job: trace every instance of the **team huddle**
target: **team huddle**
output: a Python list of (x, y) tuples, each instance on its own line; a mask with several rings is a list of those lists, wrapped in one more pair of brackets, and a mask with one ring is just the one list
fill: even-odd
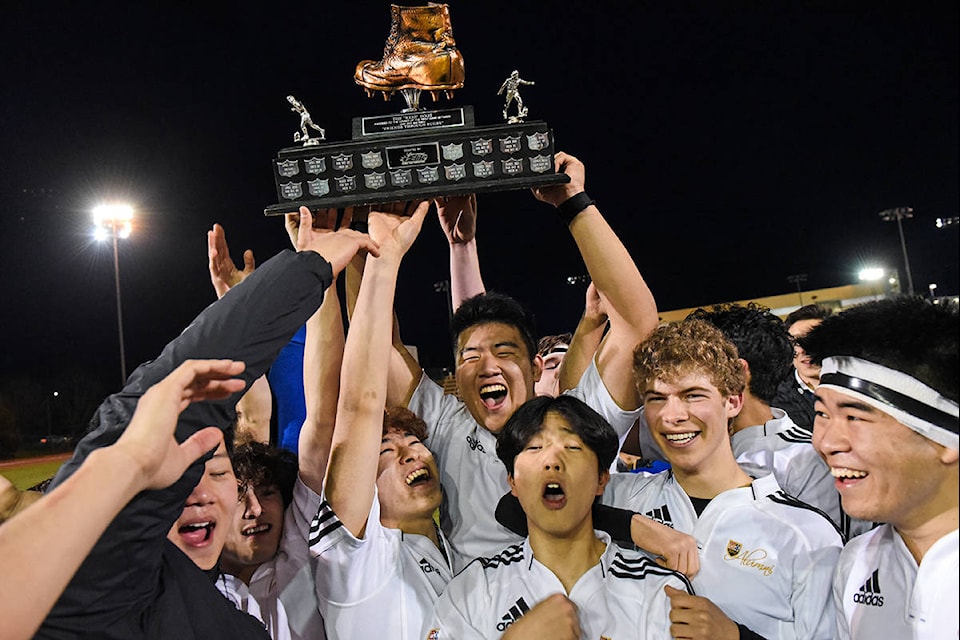
[[(555, 161), (571, 182), (533, 191), (568, 227), (591, 278), (583, 319), (572, 336), (539, 344), (532, 316), (516, 299), (484, 288), (476, 252), (476, 198), (467, 196), (371, 210), (362, 225), (357, 211), (290, 214), (286, 223), (294, 248), (255, 268), (235, 269), (219, 225), (209, 235), (211, 273), (220, 298), (102, 404), (85, 436), (44, 497), (0, 526), (0, 544), (24, 527), (46, 532), (67, 492), (114, 504), (51, 570), (53, 590), (36, 584), (2, 599), (30, 598), (35, 610), (10, 637), (361, 639), (605, 638), (788, 639), (957, 637), (960, 584), (957, 306), (909, 297), (867, 303), (831, 314), (802, 309), (785, 323), (763, 307), (732, 305), (699, 310), (683, 321), (661, 325), (653, 296), (633, 258), (585, 191), (584, 167), (575, 157), (559, 152)], [(419, 235), (432, 203), (450, 244), (456, 394), (430, 379), (403, 344), (393, 309), (401, 263)], [(255, 393), (279, 354), (305, 325), (299, 379), (306, 414), (296, 424), (294, 451), (277, 449), (256, 435)], [(118, 455), (142, 468), (122, 495), (81, 494), (85, 478)], [(622, 471), (621, 456), (628, 452), (669, 466), (660, 473)], [(335, 282), (345, 278), (347, 331)]]

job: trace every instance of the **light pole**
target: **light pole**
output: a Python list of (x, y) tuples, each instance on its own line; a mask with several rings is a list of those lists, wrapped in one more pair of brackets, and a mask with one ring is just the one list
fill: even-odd
[(908, 295), (913, 296), (914, 292), (912, 277), (904, 234), (902, 227), (902, 220), (912, 218), (914, 210), (910, 207), (898, 207), (882, 211), (878, 214), (883, 221), (889, 221), (896, 220), (898, 228), (904, 260), (907, 279), (908, 291)]
[(936, 297), (935, 290), (936, 290), (938, 285), (935, 283), (930, 283), (928, 286), (931, 299), (936, 301)]
[(112, 237), (118, 327), (121, 371), (121, 387), (126, 381), (127, 377), (126, 370), (124, 341), (119, 270), (118, 243), (119, 238), (128, 238), (132, 230), (133, 208), (128, 204), (106, 204), (98, 206), (93, 210), (94, 222), (96, 226), (95, 237), (99, 240), (103, 240), (108, 236)]
[(806, 282), (807, 280), (807, 274), (795, 274), (787, 276), (787, 280), (795, 285), (797, 289), (799, 302), (799, 306), (802, 307), (803, 305), (803, 301), (801, 287), (801, 283)]

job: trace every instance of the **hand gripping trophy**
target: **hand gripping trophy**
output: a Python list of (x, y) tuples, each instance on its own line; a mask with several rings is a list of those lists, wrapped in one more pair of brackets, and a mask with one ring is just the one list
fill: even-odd
[[(511, 124), (522, 122), (522, 119), (527, 115), (528, 111), (524, 106), (522, 98), (519, 92), (519, 85), (534, 85), (534, 81), (528, 81), (520, 78), (517, 70), (514, 70), (510, 75), (503, 83), (497, 93), (497, 95), (501, 95), (506, 89), (506, 95), (503, 116), (504, 120)], [(516, 116), (508, 116), (508, 110), (512, 102), (516, 102), (518, 111)]]
[[(325, 140), (325, 130), (316, 125), (313, 121), (310, 114), (301, 102), (291, 95), (287, 95), (287, 100), (292, 106), (291, 111), (299, 114), (301, 118), (300, 123), (300, 131), (294, 134), (294, 142), (302, 142), (305, 146), (319, 144), (320, 140)], [(320, 133), (318, 138), (312, 138), (308, 131), (308, 127)]]

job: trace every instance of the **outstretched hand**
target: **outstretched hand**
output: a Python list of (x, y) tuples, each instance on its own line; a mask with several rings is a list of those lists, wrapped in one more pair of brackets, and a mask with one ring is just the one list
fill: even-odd
[(218, 298), (222, 298), (229, 289), (238, 284), (255, 270), (255, 262), (252, 250), (248, 249), (243, 253), (244, 269), (239, 271), (231, 258), (225, 236), (225, 232), (221, 224), (214, 224), (213, 229), (207, 232), (208, 252), (208, 263), (211, 280)]
[[(395, 205), (388, 205), (380, 207), (389, 211), (377, 210), (372, 210), (368, 217), (368, 225), (371, 238), (378, 243), (384, 253), (390, 253), (401, 258), (410, 248), (420, 232), (426, 215), (429, 209), (429, 201), (418, 203), (412, 214), (408, 217), (389, 212), (399, 210)], [(404, 211), (409, 209), (405, 206)]]
[(582, 162), (574, 156), (558, 151), (555, 155), (555, 169), (557, 173), (566, 173), (570, 178), (569, 183), (533, 188), (532, 190), (535, 197), (539, 200), (557, 207), (571, 197), (585, 191), (585, 168)]
[(208, 427), (195, 433), (178, 445), (173, 434), (180, 414), (190, 403), (224, 398), (244, 389), (245, 381), (236, 378), (245, 368), (244, 363), (230, 360), (188, 360), (151, 388), (141, 397), (130, 423), (113, 447), (128, 456), (142, 481), (144, 489), (162, 489), (174, 483), (194, 461), (218, 446), (222, 439), (222, 433), (218, 427)]
[[(299, 219), (296, 226), (296, 247), (298, 251), (313, 251), (319, 254), (331, 264), (335, 278), (360, 250), (365, 250), (375, 256), (380, 256), (379, 245), (368, 234), (348, 228), (349, 220), (345, 220), (343, 228), (334, 230), (336, 223), (336, 209), (322, 210), (318, 215), (318, 221), (322, 224), (322, 228), (314, 227), (314, 217), (308, 207), (301, 206), (299, 210)], [(292, 224), (288, 214), (287, 222), (288, 234)]]
[(467, 243), (475, 239), (477, 212), (476, 194), (439, 197), (434, 199), (442, 229), (451, 245)]

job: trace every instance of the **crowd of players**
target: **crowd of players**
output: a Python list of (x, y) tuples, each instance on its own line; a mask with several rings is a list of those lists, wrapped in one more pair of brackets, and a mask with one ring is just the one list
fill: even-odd
[[(101, 405), (75, 452), (39, 500), (31, 501), (4, 486), (5, 521), (0, 526), (0, 550), (9, 563), (0, 578), (3, 638), (257, 638), (289, 639), (656, 638), (956, 638), (960, 584), (957, 306), (908, 297), (868, 303), (833, 314), (820, 306), (802, 307), (784, 322), (763, 307), (731, 305), (698, 310), (682, 322), (660, 325), (654, 298), (633, 259), (585, 190), (585, 168), (575, 157), (559, 152), (555, 161), (570, 183), (533, 190), (568, 227), (592, 280), (576, 332), (538, 340), (532, 316), (516, 299), (484, 288), (475, 237), (477, 205), (474, 195), (384, 206), (372, 211), (307, 211), (286, 216), (292, 247), (257, 268), (248, 252), (242, 271), (233, 263), (220, 225), (208, 232), (209, 269), (219, 299)], [(446, 394), (405, 348), (393, 309), (398, 274), (433, 205), (449, 242), (457, 394)], [(669, 466), (660, 473), (627, 472), (637, 459)], [(276, 396), (280, 430), (270, 445), (271, 396)], [(346, 300), (340, 301), (335, 284), (342, 273)]]

